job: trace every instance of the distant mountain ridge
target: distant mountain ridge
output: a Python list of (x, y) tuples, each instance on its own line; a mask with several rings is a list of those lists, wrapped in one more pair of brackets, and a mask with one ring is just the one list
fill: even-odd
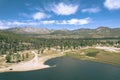
[(24, 27), (20, 28), (16, 27), (17, 28), (12, 28), (6, 29), (6, 31), (15, 32), (13, 33), (22, 34), (48, 34), (54, 31), (52, 30), (50, 30), (46, 28), (38, 28), (28, 27)]
[(102, 26), (100, 27), (99, 27), (95, 29), (81, 28), (82, 29), (70, 30), (64, 29), (58, 30), (50, 29), (52, 30), (45, 28), (36, 28), (30, 27), (16, 28), (12, 28), (4, 30), (7, 31), (19, 34), (25, 34), (30, 36), (30, 35), (32, 36), (36, 36), (37, 34), (37, 37), (44, 37), (40, 35), (44, 35), (46, 37), (50, 36), (55, 37), (53, 36), (67, 38), (71, 37), (69, 38), (75, 38), (73, 37), (78, 38), (120, 38), (120, 28), (111, 28)]

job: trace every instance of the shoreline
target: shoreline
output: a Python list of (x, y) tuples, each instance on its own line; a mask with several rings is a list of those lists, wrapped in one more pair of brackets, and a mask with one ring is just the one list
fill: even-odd
[(120, 52), (120, 48), (112, 47), (108, 47), (104, 46), (100, 47), (102, 46), (97, 46), (94, 48), (99, 49), (111, 52), (116, 52), (116, 53)]
[(3, 68), (0, 68), (0, 73), (3, 72), (16, 72), (25, 71), (29, 71), (42, 69), (54, 67), (56, 66), (51, 66), (43, 64), (48, 60), (54, 58), (63, 56), (63, 54), (57, 54), (49, 55), (38, 57), (37, 53), (33, 52), (35, 55), (35, 57), (31, 60), (29, 61), (16, 64), (14, 64), (11, 66)]
[[(14, 72), (27, 71), (36, 70), (48, 68), (54, 67), (56, 66), (51, 66), (43, 64), (48, 60), (54, 58), (63, 56), (64, 55), (62, 51), (60, 54), (56, 54), (42, 55), (39, 57), (38, 58), (38, 54), (33, 51), (31, 52), (36, 56), (34, 58), (29, 61), (25, 62), (23, 62), (16, 64), (12, 63), (14, 64), (12, 66), (0, 68), (0, 73), (3, 72)], [(112, 47), (101, 46), (98, 46), (94, 47), (94, 48), (103, 50), (111, 52), (115, 52), (116, 53), (120, 52), (120, 48)], [(68, 51), (63, 51), (66, 52)]]
[[(82, 54), (82, 57), (77, 55), (67, 55), (69, 56), (76, 59), (84, 60), (96, 62), (101, 63), (112, 65), (116, 66), (120, 66), (120, 62), (119, 64), (120, 58), (120, 53), (119, 55), (120, 51), (120, 48), (114, 47), (108, 46), (110, 47), (104, 46), (96, 46), (94, 47), (90, 47), (88, 48), (92, 48), (100, 50), (103, 50), (103, 54), (98, 54), (98, 56), (93, 57), (89, 57), (85, 55)], [(104, 52), (105, 50), (105, 54)], [(85, 49), (85, 48), (84, 47), (84, 49)], [(86, 47), (86, 49), (87, 49), (87, 48)]]

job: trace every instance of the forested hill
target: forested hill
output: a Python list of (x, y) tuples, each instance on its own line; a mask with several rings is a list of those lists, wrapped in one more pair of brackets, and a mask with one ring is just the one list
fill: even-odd
[[(17, 34), (11, 32), (0, 30), (0, 39), (7, 39), (14, 40), (14, 39), (18, 40), (23, 39), (23, 37)], [(21, 39), (21, 37), (22, 37), (22, 38)]]
[(106, 45), (109, 46), (113, 46), (120, 47), (120, 40), (115, 38), (100, 38), (102, 39), (98, 38), (60, 38), (62, 39), (58, 38), (39, 38), (27, 37), (16, 34), (11, 32), (3, 31), (0, 30), (0, 55), (6, 54), (10, 54), (11, 55), (20, 51), (29, 50), (35, 49), (39, 50), (43, 50), (42, 51), (47, 48), (47, 49), (54, 48), (62, 50), (69, 49), (78, 49), (82, 47), (91, 46), (101, 45), (102, 46)]
[(51, 29), (41, 28), (25, 27), (19, 28), (12, 28), (5, 30), (7, 31), (15, 33), (24, 35), (29, 36), (43, 38), (120, 38), (120, 28), (111, 28), (102, 26), (100, 27), (99, 27), (95, 29), (90, 29), (84, 28), (73, 30), (61, 29), (63, 30), (55, 30), (53, 29), (49, 30)]
[(0, 30), (0, 55), (3, 54), (9, 54), (10, 53), (11, 54), (16, 52), (19, 51), (27, 49), (27, 46), (29, 48), (27, 43), (29, 43), (29, 38), (26, 38), (14, 33), (9, 32)]

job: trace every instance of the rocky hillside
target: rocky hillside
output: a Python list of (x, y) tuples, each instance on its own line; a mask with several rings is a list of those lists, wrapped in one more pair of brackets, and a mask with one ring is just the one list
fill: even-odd
[(20, 28), (11, 28), (6, 30), (12, 32), (19, 34), (48, 34), (54, 31), (52, 30), (50, 30), (46, 28), (39, 28), (27, 27), (24, 27)]
[(21, 34), (25, 34), (31, 36), (44, 37), (44, 38), (48, 37), (47, 38), (49, 37), (52, 38), (50, 37), (55, 38), (57, 37), (62, 38), (119, 38), (120, 36), (120, 28), (112, 28), (106, 27), (100, 26), (102, 27), (99, 27), (95, 29), (91, 29), (83, 28), (75, 30), (69, 30), (65, 29), (59, 30), (50, 30), (46, 28), (36, 28), (30, 27), (16, 28), (7, 29), (6, 31), (15, 32), (13, 33)]

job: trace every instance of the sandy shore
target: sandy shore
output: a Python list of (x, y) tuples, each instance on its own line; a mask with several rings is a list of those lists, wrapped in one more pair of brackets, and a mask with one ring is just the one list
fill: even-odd
[(98, 46), (94, 48), (99, 49), (101, 49), (106, 51), (115, 52), (117, 53), (120, 52), (120, 48), (113, 47), (109, 47), (103, 46), (104, 47)]
[(17, 71), (27, 71), (41, 69), (53, 67), (53, 66), (46, 65), (43, 63), (49, 59), (57, 57), (62, 56), (61, 54), (53, 55), (49, 55), (41, 57), (38, 57), (38, 54), (33, 51), (32, 53), (36, 54), (35, 55), (35, 56), (32, 60), (25, 62), (20, 63), (12, 65), (12, 66), (6, 68), (2, 68), (1, 67), (0, 72), (4, 72)]
[[(13, 64), (13, 65), (8, 67), (0, 68), (0, 72), (4, 72), (19, 71), (27, 71), (41, 69), (53, 67), (55, 66), (44, 65), (46, 64), (43, 63), (49, 59), (62, 56), (65, 54), (62, 54), (62, 51), (61, 54), (48, 55), (40, 57), (38, 57), (38, 54), (33, 51), (31, 52), (36, 56), (31, 60), (26, 62), (22, 62), (17, 64)], [(101, 49), (107, 51), (114, 52), (118, 53), (116, 52), (120, 52), (120, 48), (110, 47), (108, 47), (104, 46), (104, 47), (99, 46), (94, 47), (97, 49)]]

